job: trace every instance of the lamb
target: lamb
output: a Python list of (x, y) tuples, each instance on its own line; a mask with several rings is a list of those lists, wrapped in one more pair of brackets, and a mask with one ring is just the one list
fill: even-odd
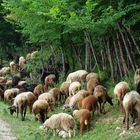
[(36, 97), (38, 98), (40, 94), (41, 95), (44, 91), (44, 88), (42, 84), (40, 84), (35, 87), (33, 92)]
[(17, 118), (19, 113), (20, 112), (22, 120), (23, 122), (25, 120), (27, 105), (27, 99), (24, 92), (20, 94), (15, 97), (13, 105), (9, 107), (10, 111), (10, 113), (12, 116), (14, 112), (17, 112)]
[(115, 96), (118, 100), (118, 110), (122, 112), (123, 107), (122, 109), (122, 103), (123, 97), (124, 97), (126, 93), (130, 91), (130, 88), (128, 83), (124, 81), (121, 82), (120, 82), (115, 86), (114, 90), (114, 94)]
[[(138, 118), (139, 123), (140, 121), (140, 97), (139, 93), (138, 93), (135, 91), (131, 91), (129, 92), (124, 96), (123, 101), (123, 106), (125, 113), (124, 120), (122, 121), (126, 123), (126, 128), (128, 131), (129, 127), (129, 115), (130, 113), (133, 117), (133, 124), (134, 122), (136, 117), (139, 117)], [(134, 112), (135, 113), (137, 113), (137, 116), (135, 116)]]
[(56, 133), (56, 129), (60, 130), (59, 131), (63, 130), (67, 132), (68, 132), (70, 138), (71, 136), (71, 131), (73, 131), (75, 137), (75, 125), (73, 117), (71, 115), (64, 113), (58, 113), (60, 114), (55, 114), (53, 115), (48, 119), (44, 122), (43, 126), (47, 133), (48, 129), (52, 129), (54, 132), (53, 136), (54, 135), (55, 137)]
[(97, 73), (89, 73), (86, 77), (86, 82), (87, 82), (91, 79), (97, 79), (100, 83), (100, 81), (99, 77)]
[(87, 90), (90, 94), (91, 95), (93, 95), (94, 90), (97, 85), (99, 85), (99, 83), (98, 79), (92, 78), (87, 82), (86, 88)]
[(76, 103), (77, 101), (86, 97), (89, 95), (88, 91), (84, 90), (79, 90), (81, 91), (77, 91), (79, 92), (72, 96), (72, 98), (70, 100), (69, 105), (70, 109), (73, 109), (71, 110), (75, 109), (76, 105)]
[(72, 82), (69, 87), (69, 96), (75, 95), (80, 89), (81, 88), (81, 84), (77, 81), (73, 82)]
[(62, 102), (62, 98), (63, 96), (65, 101), (66, 97), (68, 97), (69, 93), (69, 89), (70, 83), (65, 81), (66, 82), (63, 82), (60, 86), (60, 90), (61, 94), (60, 92), (61, 96), (61, 100)]
[(41, 94), (38, 98), (38, 100), (42, 99), (46, 100), (49, 104), (51, 111), (52, 111), (55, 104), (55, 99), (51, 93), (48, 92), (46, 93)]
[(86, 70), (77, 70), (77, 71), (70, 73), (67, 77), (66, 81), (71, 83), (77, 81), (84, 82), (88, 73)]
[(54, 84), (56, 80), (56, 76), (53, 74), (49, 74), (51, 75), (46, 76), (44, 83), (45, 83), (45, 91), (49, 90), (48, 89), (48, 87), (53, 87)]
[(11, 70), (10, 71), (10, 67), (3, 67), (0, 71), (0, 76), (5, 76), (6, 74), (10, 74)]
[(109, 96), (105, 87), (101, 85), (99, 85), (95, 87), (94, 91), (94, 95), (98, 100), (100, 107), (100, 113), (103, 113), (101, 112), (105, 113), (105, 111), (104, 106), (107, 101), (110, 105), (114, 106), (113, 105), (112, 98)]
[(23, 68), (24, 70), (24, 66), (26, 62), (25, 58), (22, 56), (19, 58), (19, 66), (20, 72)]
[(45, 100), (36, 100), (33, 105), (32, 110), (33, 115), (34, 113), (35, 119), (36, 121), (38, 119), (37, 116), (39, 113), (39, 118), (40, 122), (44, 123), (43, 122), (47, 119), (47, 114), (50, 109), (48, 102)]
[(94, 112), (95, 112), (97, 108), (98, 110), (98, 103), (97, 105), (98, 99), (93, 95), (89, 95), (89, 96), (83, 99), (82, 102), (82, 109), (89, 109), (87, 110), (92, 111), (92, 115), (94, 116)]
[(91, 114), (89, 110), (85, 109), (82, 109), (78, 110), (74, 110), (73, 112), (73, 116), (77, 118), (77, 119), (80, 124), (80, 134), (82, 135), (85, 128), (87, 125), (89, 127), (91, 120)]
[(12, 99), (16, 97), (17, 95), (18, 93), (19, 95), (20, 90), (17, 88), (13, 88), (5, 90), (4, 95), (4, 101), (7, 101), (8, 103), (12, 103)]

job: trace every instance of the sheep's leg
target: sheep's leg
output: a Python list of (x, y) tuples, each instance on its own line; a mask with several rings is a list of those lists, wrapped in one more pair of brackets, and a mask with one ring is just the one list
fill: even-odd
[(130, 112), (126, 111), (126, 121), (125, 119), (126, 124), (126, 128), (128, 131), (129, 127), (129, 113)]
[(123, 119), (123, 125), (125, 123), (126, 117), (126, 112)]
[(17, 109), (17, 117), (18, 119), (19, 110), (18, 106)]
[(53, 136), (56, 136), (56, 129), (53, 129)]
[(23, 107), (20, 107), (20, 112), (22, 120), (23, 122), (24, 120), (23, 111)]
[(105, 103), (107, 102), (103, 102), (102, 107), (103, 112), (105, 115)]
[(29, 104), (29, 108), (31, 114), (32, 112), (32, 104)]
[(69, 137), (71, 137), (71, 130), (68, 131)]
[(27, 105), (25, 105), (24, 110), (24, 121), (25, 119), (27, 107)]
[(100, 101), (99, 104), (100, 113), (102, 113), (102, 109)]
[(83, 121), (80, 125), (80, 134), (83, 135), (83, 131), (85, 127), (85, 126)]

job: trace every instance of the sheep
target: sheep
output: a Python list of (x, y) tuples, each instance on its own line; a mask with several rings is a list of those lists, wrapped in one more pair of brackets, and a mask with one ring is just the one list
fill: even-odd
[(12, 84), (13, 86), (12, 81), (13, 80), (7, 80), (7, 82), (5, 84), (6, 88), (12, 88)]
[(34, 103), (36, 99), (35, 95), (31, 92), (23, 92), (25, 95), (27, 99), (27, 105), (29, 106), (30, 114), (32, 112), (32, 108), (33, 104)]
[(22, 71), (20, 70), (24, 69), (24, 65), (26, 64), (26, 61), (24, 57), (22, 55), (19, 59), (19, 70)]
[(6, 101), (10, 103), (12, 103), (12, 99), (17, 96), (18, 93), (19, 95), (20, 90), (17, 88), (13, 88), (5, 90), (4, 95), (4, 101)]
[(3, 67), (0, 71), (0, 75), (3, 76), (7, 75), (5, 74), (10, 74), (11, 70), (10, 71), (10, 67)]
[(0, 99), (3, 100), (4, 100), (4, 90), (0, 88)]
[(126, 124), (126, 128), (128, 131), (129, 127), (129, 114), (133, 115), (133, 122), (134, 124), (135, 117), (136, 117), (134, 113), (137, 112), (138, 121), (140, 121), (140, 97), (139, 93), (138, 93), (135, 91), (131, 91), (129, 92), (124, 96), (123, 101), (123, 106), (125, 113), (123, 122), (127, 123)]
[(65, 101), (64, 105), (63, 106), (63, 111), (64, 113), (66, 109), (69, 108), (69, 104), (72, 97), (73, 96), (68, 96), (66, 100)]
[(9, 63), (11, 71), (16, 71), (18, 67), (17, 64), (16, 65), (14, 61), (12, 61)]
[(91, 120), (91, 114), (89, 110), (85, 109), (82, 109), (78, 110), (74, 110), (73, 112), (73, 116), (77, 118), (77, 119), (80, 124), (80, 134), (82, 135), (85, 128), (87, 125), (89, 127)]
[(100, 83), (100, 81), (99, 77), (97, 73), (89, 73), (86, 77), (86, 82), (87, 82), (91, 79), (97, 79)]
[(134, 82), (136, 86), (136, 90), (140, 95), (140, 68), (136, 70), (134, 77)]
[(88, 96), (89, 95), (88, 91), (84, 90), (79, 90), (81, 91), (77, 91), (79, 92), (72, 96), (72, 98), (70, 100), (69, 105), (70, 109), (73, 109), (71, 110), (75, 109), (76, 105), (76, 102), (80, 99), (82, 99)]
[(49, 90), (48, 89), (48, 87), (53, 87), (54, 84), (56, 80), (56, 76), (53, 74), (49, 74), (51, 75), (46, 76), (44, 83), (45, 83), (45, 91)]
[(130, 91), (130, 88), (128, 83), (124, 81), (121, 81), (123, 82), (119, 82), (115, 87), (114, 90), (114, 94), (118, 101), (118, 109), (121, 113), (123, 109), (122, 107), (122, 103), (123, 97), (124, 97), (126, 93)]
[(77, 81), (84, 82), (88, 73), (86, 70), (78, 70), (76, 71), (71, 73), (67, 76), (66, 81), (71, 83)]
[(51, 93), (55, 99), (55, 101), (60, 101), (60, 89), (58, 88), (51, 88), (53, 89), (49, 90), (49, 93)]
[(26, 84), (28, 82), (24, 81), (19, 81), (18, 84), (20, 86), (22, 86)]
[(41, 94), (38, 98), (38, 100), (42, 99), (46, 100), (49, 104), (51, 111), (52, 111), (55, 104), (55, 99), (51, 93), (48, 92), (46, 93)]
[(73, 117), (71, 115), (64, 113), (58, 113), (60, 114), (55, 114), (53, 115), (48, 119), (44, 122), (43, 126), (46, 131), (46, 132), (50, 129), (52, 129), (54, 133), (53, 134), (55, 137), (56, 133), (56, 129), (60, 130), (59, 131), (63, 130), (67, 132), (68, 132), (70, 138), (71, 136), (71, 131), (73, 131), (75, 137), (75, 125)]
[(87, 90), (90, 94), (91, 95), (93, 95), (94, 90), (97, 85), (99, 85), (99, 83), (98, 79), (92, 78), (87, 82), (86, 88)]
[(69, 87), (69, 96), (74, 95), (80, 90), (81, 86), (80, 82), (76, 81), (74, 82), (72, 82)]
[(136, 86), (140, 80), (140, 68), (136, 70), (134, 77), (134, 82)]
[(39, 115), (40, 119), (39, 117), (40, 122), (44, 123), (43, 122), (47, 119), (47, 114), (50, 109), (48, 102), (45, 100), (36, 100), (33, 105), (32, 110), (33, 115), (34, 113), (35, 119), (36, 120), (37, 120), (37, 116), (39, 113)]
[(14, 76), (12, 79), (12, 86), (14, 87), (19, 84), (17, 83), (22, 79), (18, 76)]
[(98, 110), (98, 103), (97, 105), (98, 99), (93, 95), (89, 95), (89, 96), (83, 99), (82, 102), (82, 109), (89, 109), (87, 110), (92, 111), (92, 115), (94, 116), (94, 112), (95, 112), (97, 108)]
[(112, 98), (109, 96), (105, 87), (101, 85), (99, 85), (95, 87), (94, 91), (94, 95), (98, 100), (100, 107), (100, 113), (104, 112), (105, 114), (105, 111), (104, 106), (107, 101), (110, 105), (114, 106), (113, 105)]
[(66, 97), (68, 97), (69, 93), (69, 89), (70, 83), (65, 81), (66, 82), (63, 82), (60, 86), (60, 90), (61, 94), (60, 92), (61, 96), (61, 100), (62, 102), (62, 98), (63, 96), (65, 101)]
[(44, 92), (44, 88), (42, 84), (40, 84), (35, 87), (33, 92), (36, 97), (38, 98), (38, 96), (42, 94)]
[(15, 97), (13, 105), (9, 107), (10, 111), (10, 113), (12, 116), (14, 112), (17, 112), (17, 118), (20, 111), (22, 121), (26, 120), (25, 119), (27, 106), (27, 97), (24, 95), (27, 93), (24, 92), (20, 94)]

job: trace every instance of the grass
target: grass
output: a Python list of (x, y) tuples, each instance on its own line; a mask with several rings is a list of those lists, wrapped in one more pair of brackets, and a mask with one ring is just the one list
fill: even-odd
[[(97, 140), (101, 140), (99, 139), (106, 140), (140, 140), (140, 136), (138, 132), (135, 132), (135, 130), (128, 130), (128, 132), (122, 137), (119, 136), (120, 133), (125, 129), (122, 123), (122, 115), (116, 111), (116, 108), (108, 105), (106, 105), (106, 109), (107, 113), (105, 115), (96, 113), (94, 119), (93, 119), (91, 124), (90, 131), (86, 131), (83, 136), (80, 136), (78, 129), (76, 132), (76, 136), (70, 139), (73, 140)], [(25, 121), (21, 121), (21, 117), (17, 118), (15, 113), (12, 117), (10, 114), (8, 109), (8, 105), (3, 103), (4, 102), (0, 102), (0, 118), (1, 118), (10, 124), (13, 132), (17, 138), (19, 140), (58, 140), (62, 139), (57, 136), (55, 137), (52, 136), (52, 132), (50, 131), (46, 134), (43, 130), (39, 129), (40, 123), (34, 121), (33, 115), (28, 112), (27, 113), (26, 119)], [(57, 113), (61, 111), (60, 107), (57, 107), (55, 111), (55, 113)], [(116, 107), (116, 102), (114, 102), (114, 103)], [(116, 128), (118, 127), (119, 129), (117, 130)], [(50, 116), (52, 113), (48, 115)]]

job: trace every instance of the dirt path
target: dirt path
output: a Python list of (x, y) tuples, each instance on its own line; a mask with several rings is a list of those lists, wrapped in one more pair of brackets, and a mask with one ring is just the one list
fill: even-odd
[(16, 139), (13, 135), (11, 131), (11, 129), (9, 125), (9, 124), (4, 121), (0, 119), (0, 140), (16, 140)]

